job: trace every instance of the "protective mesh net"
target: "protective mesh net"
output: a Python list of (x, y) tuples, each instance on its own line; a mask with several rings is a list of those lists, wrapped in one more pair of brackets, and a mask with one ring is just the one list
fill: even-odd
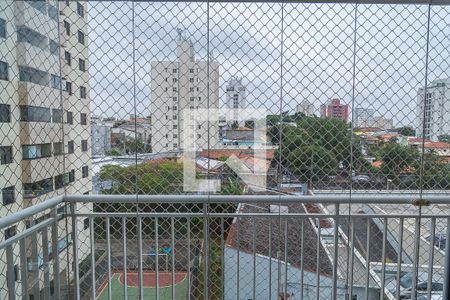
[[(420, 200), (418, 204), (426, 204), (427, 197), (447, 197), (450, 186), (450, 10), (446, 5), (408, 4), (304, 3), (267, 2), (37, 1), (1, 0), (0, 5), (0, 184), (1, 194), (0, 217), (5, 219), (58, 196), (91, 194), (104, 196), (81, 201), (63, 200), (13, 222), (0, 223), (0, 299), (53, 299), (76, 298), (120, 299), (302, 299), (361, 299), (418, 297), (443, 294), (448, 209), (446, 205), (389, 204), (383, 201), (361, 204), (358, 199), (370, 195), (387, 198), (397, 194)], [(337, 205), (318, 202), (284, 201), (282, 195), (341, 196), (345, 201)], [(252, 201), (212, 201), (204, 195), (253, 195)], [(220, 189), (208, 189), (205, 178), (220, 183)], [(268, 195), (281, 196), (278, 202), (257, 201)], [(197, 189), (186, 189), (186, 181), (198, 184)], [(167, 195), (183, 195), (185, 200), (175, 201)]]

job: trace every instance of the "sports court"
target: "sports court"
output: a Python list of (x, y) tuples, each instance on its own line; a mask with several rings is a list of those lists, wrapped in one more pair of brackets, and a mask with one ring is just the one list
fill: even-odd
[[(162, 271), (158, 273), (159, 299), (164, 300), (172, 300), (172, 272), (166, 272)], [(142, 277), (143, 287), (144, 299), (156, 300), (156, 272), (143, 272), (143, 279)], [(188, 287), (187, 272), (175, 272), (174, 276), (175, 278), (174, 284), (175, 290), (175, 299), (183, 300), (187, 299)], [(111, 277), (111, 287), (112, 295), (111, 299), (124, 299), (124, 277), (122, 272), (114, 272)], [(127, 272), (127, 294), (129, 299), (138, 299), (139, 293), (139, 286), (138, 288), (139, 278), (137, 272)], [(108, 300), (108, 284), (107, 278), (97, 291), (97, 300)]]

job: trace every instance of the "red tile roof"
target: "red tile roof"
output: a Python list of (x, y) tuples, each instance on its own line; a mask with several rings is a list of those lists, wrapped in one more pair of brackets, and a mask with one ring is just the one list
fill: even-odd
[(424, 148), (431, 149), (450, 149), (450, 143), (440, 142), (429, 142), (431, 143), (426, 143), (424, 144)]
[[(217, 159), (225, 157), (227, 158), (233, 155), (237, 156), (239, 158), (245, 158), (254, 157), (258, 158), (257, 154), (255, 157), (255, 151), (251, 149), (211, 149), (209, 150), (204, 150), (198, 155), (202, 157), (207, 157), (211, 159)], [(270, 150), (266, 150), (266, 160), (272, 160), (274, 156), (275, 152), (275, 150), (271, 149)]]

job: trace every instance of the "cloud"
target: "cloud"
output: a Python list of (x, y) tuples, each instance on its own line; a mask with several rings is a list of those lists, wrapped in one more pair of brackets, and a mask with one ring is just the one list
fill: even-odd
[[(427, 26), (427, 5), (358, 5), (356, 24), (354, 4), (309, 4), (293, 3), (285, 4), (282, 12), (282, 3), (210, 3), (209, 11), (206, 3), (186, 2), (136, 2), (133, 10), (132, 2), (106, 1), (92, 1), (89, 8), (89, 39), (92, 111), (98, 115), (124, 117), (136, 108), (139, 115), (151, 114), (150, 81), (150, 62), (157, 60), (175, 60), (177, 28), (183, 28), (194, 43), (197, 59), (207, 60), (208, 50), (220, 64), (220, 87), (221, 105), (224, 105), (225, 82), (232, 76), (241, 76), (247, 84), (248, 102), (254, 107), (263, 105), (273, 113), (279, 112), (281, 94), (284, 107), (293, 109), (302, 99), (308, 99), (317, 108), (331, 97), (340, 97), (350, 105), (377, 109), (380, 115), (394, 118), (395, 125), (408, 125), (414, 123), (417, 91), (425, 82), (426, 34)], [(433, 7), (430, 35), (429, 69), (428, 80), (450, 76), (450, 9), (446, 7)], [(356, 50), (356, 64), (353, 70), (354, 46)], [(353, 72), (355, 72), (355, 88), (353, 100)], [(356, 25), (356, 44), (354, 29)]]

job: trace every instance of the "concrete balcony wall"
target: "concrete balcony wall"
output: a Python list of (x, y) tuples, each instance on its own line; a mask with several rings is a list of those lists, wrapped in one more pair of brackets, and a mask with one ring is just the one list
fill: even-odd
[(28, 43), (18, 42), (16, 47), (17, 51), (17, 64), (21, 66), (28, 66), (37, 69), (45, 71), (51, 74), (59, 75), (59, 60), (58, 56), (51, 53)]

